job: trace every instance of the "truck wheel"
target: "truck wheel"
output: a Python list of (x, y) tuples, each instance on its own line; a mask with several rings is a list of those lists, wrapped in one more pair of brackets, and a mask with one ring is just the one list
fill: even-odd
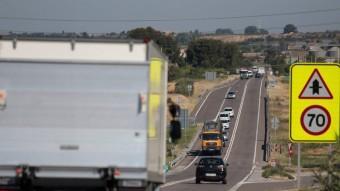
[(200, 184), (200, 179), (198, 178), (196, 178), (196, 182), (195, 180), (196, 184)]
[(223, 184), (227, 184), (227, 181), (225, 177), (222, 181)]

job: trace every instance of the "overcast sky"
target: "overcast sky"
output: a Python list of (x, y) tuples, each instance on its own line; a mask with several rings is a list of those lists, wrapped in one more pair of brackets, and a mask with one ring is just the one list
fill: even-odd
[[(286, 24), (290, 23), (296, 25), (300, 31), (311, 31), (340, 30), (340, 9), (336, 11), (307, 14), (237, 19), (187, 21), (127, 22), (63, 22), (24, 20), (19, 20), (7, 19), (12, 17), (31, 18), (36, 18), (78, 20), (80, 19), (95, 20), (111, 20), (128, 19), (132, 20), (157, 19), (198, 18), (240, 16), (304, 11), (322, 9), (327, 9), (340, 8), (340, 0), (0, 0), (0, 31), (55, 32), (87, 32), (91, 33), (118, 32), (138, 27), (151, 26), (159, 30), (166, 31), (183, 32), (197, 29), (204, 32), (214, 31), (218, 28), (230, 28), (239, 33), (243, 33), (244, 28), (249, 25), (254, 25), (268, 29), (272, 32), (281, 32), (282, 30), (272, 28), (282, 27)], [(304, 25), (324, 24), (322, 23), (334, 23), (330, 24), (308, 27), (298, 27)]]

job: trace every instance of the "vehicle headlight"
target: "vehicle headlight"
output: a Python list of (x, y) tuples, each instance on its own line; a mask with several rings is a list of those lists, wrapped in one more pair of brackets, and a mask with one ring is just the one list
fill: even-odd
[(219, 165), (218, 167), (218, 171), (219, 170), (223, 172), (224, 170), (224, 166), (223, 165)]

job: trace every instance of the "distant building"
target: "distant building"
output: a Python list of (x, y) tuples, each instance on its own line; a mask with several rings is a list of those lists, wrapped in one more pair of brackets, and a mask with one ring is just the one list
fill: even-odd
[(306, 58), (308, 54), (305, 50), (290, 50), (289, 52), (288, 50), (289, 60), (286, 62), (292, 64), (290, 63), (301, 62), (305, 62), (306, 60)]
[(333, 48), (328, 49), (327, 53), (327, 57), (334, 59), (339, 59), (340, 55), (340, 48), (338, 47), (331, 47)]
[(308, 50), (310, 54), (315, 56), (317, 58), (324, 58), (326, 57), (326, 53), (328, 53), (320, 47), (315, 45), (314, 46), (310, 46)]

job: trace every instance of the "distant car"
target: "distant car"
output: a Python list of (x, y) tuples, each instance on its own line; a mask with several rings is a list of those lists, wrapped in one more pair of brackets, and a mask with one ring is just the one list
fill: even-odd
[(219, 118), (221, 121), (226, 120), (230, 120), (230, 117), (229, 112), (225, 111), (223, 111), (219, 113)]
[(226, 143), (229, 139), (229, 131), (225, 131), (224, 133), (223, 131), (222, 138), (223, 142), (223, 146), (224, 148)]
[(248, 75), (249, 77), (253, 77), (253, 72), (252, 71), (248, 71)]
[(236, 97), (236, 93), (233, 91), (229, 91), (226, 96), (227, 99), (235, 99)]
[(226, 121), (221, 121), (222, 132), (226, 132), (230, 127), (230, 121), (228, 120), (224, 120)]
[(234, 117), (234, 112), (232, 108), (233, 107), (225, 107), (224, 110), (226, 112), (228, 112), (230, 117)]
[(223, 139), (225, 142), (229, 140), (229, 131), (227, 131), (222, 134), (223, 138)]
[(208, 181), (217, 182), (222, 181), (223, 185), (227, 183), (226, 174), (227, 176), (227, 168), (228, 164), (224, 164), (223, 158), (219, 157), (204, 157), (206, 158), (201, 158), (199, 162), (195, 164), (197, 165), (196, 170), (196, 184), (200, 184), (202, 180), (203, 181)]

